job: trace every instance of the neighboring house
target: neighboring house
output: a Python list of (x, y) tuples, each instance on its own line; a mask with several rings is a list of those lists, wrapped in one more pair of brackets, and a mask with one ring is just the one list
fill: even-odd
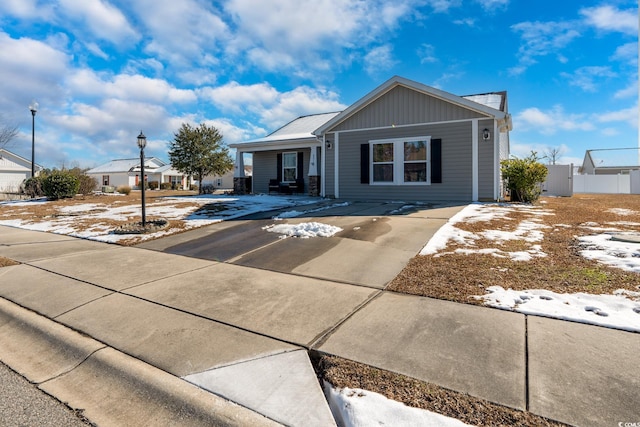
[[(4, 149), (0, 149), (0, 193), (13, 193), (18, 192), (21, 184), (24, 180), (31, 177), (31, 161)], [(37, 176), (43, 167), (36, 164), (35, 167), (35, 175)]]
[[(98, 183), (98, 187), (107, 186), (115, 187), (122, 186), (138, 187), (140, 183), (140, 158), (134, 158), (132, 159), (120, 159), (112, 160), (95, 168), (89, 170), (85, 173), (94, 178)], [(169, 182), (173, 184), (175, 188), (182, 189), (188, 189), (187, 177), (183, 175), (161, 160), (155, 157), (145, 159), (145, 172), (146, 182), (150, 182), (155, 181), (159, 183), (165, 183)]]
[(237, 150), (235, 176), (238, 183), (243, 181), (243, 153), (252, 153), (253, 167), (252, 192), (286, 191), (293, 186), (309, 194), (335, 198), (383, 200), (452, 200), (461, 201), (496, 200), (502, 197), (500, 161), (509, 157), (509, 133), (511, 126), (506, 91), (462, 97), (400, 77), (395, 76), (372, 91), (343, 111), (301, 117), (263, 138), (229, 145)]
[[(223, 175), (212, 175), (206, 176), (203, 180), (203, 186), (211, 185), (217, 190), (232, 190), (234, 187), (234, 171), (233, 169)], [(249, 165), (244, 165), (244, 174), (246, 178), (252, 175), (252, 167)]]
[(640, 169), (640, 148), (600, 149), (586, 150), (582, 166), (579, 170), (580, 174), (597, 175), (606, 175), (629, 174), (631, 170), (636, 170)]

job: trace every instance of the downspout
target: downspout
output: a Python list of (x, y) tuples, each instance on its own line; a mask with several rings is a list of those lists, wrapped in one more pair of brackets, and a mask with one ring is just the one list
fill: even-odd
[(494, 200), (499, 201), (501, 196), (500, 191), (500, 136), (498, 131), (498, 127), (497, 120), (494, 120), (494, 125), (493, 129), (494, 141), (493, 140), (494, 148)]
[(478, 199), (478, 119), (472, 119), (472, 148), (472, 163), (471, 167), (472, 181), (472, 201), (477, 203)]
[(321, 176), (320, 183), (320, 197), (324, 198), (326, 195), (325, 191), (326, 185), (326, 158), (325, 160), (326, 152), (326, 134), (323, 134), (321, 138), (316, 135), (316, 139), (321, 142), (320, 165), (320, 171)]

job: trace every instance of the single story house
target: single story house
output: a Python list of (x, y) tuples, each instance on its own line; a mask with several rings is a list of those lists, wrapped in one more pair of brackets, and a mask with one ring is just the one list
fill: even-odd
[[(210, 175), (203, 178), (203, 187), (208, 185), (212, 186), (217, 190), (233, 190), (234, 186), (234, 169), (228, 172), (223, 175)], [(252, 175), (252, 169), (251, 165), (244, 165), (244, 174), (246, 178)]]
[[(433, 201), (438, 200), (469, 201), (502, 199), (500, 161), (509, 157), (509, 132), (512, 127), (506, 92), (459, 96), (395, 75), (343, 111), (299, 117), (266, 137), (229, 145), (237, 151), (235, 169), (236, 191), (250, 191), (254, 193), (285, 192), (304, 192), (314, 196), (349, 199)], [(252, 154), (253, 174), (250, 189), (244, 185), (244, 153)]]
[[(140, 158), (134, 158), (130, 159), (118, 159), (110, 161), (87, 171), (86, 174), (94, 178), (98, 183), (99, 188), (106, 186), (114, 187), (123, 186), (138, 187), (140, 183)], [(172, 168), (172, 166), (155, 157), (145, 158), (145, 182), (172, 183), (175, 188), (182, 189), (188, 189), (188, 180), (186, 176)]]
[(608, 175), (629, 174), (631, 170), (636, 170), (640, 169), (640, 148), (635, 147), (633, 148), (592, 149), (586, 151), (582, 166), (579, 170), (579, 174), (598, 175)]
[[(20, 156), (5, 149), (0, 149), (0, 193), (17, 193), (23, 181), (31, 177), (31, 161)], [(43, 168), (42, 166), (35, 164), (35, 175), (37, 176)]]

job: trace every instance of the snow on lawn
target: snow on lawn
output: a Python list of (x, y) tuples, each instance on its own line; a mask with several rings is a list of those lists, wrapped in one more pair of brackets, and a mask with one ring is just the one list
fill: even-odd
[(623, 290), (618, 290), (612, 295), (596, 295), (583, 293), (567, 294), (560, 294), (545, 290), (535, 290), (515, 291), (511, 289), (506, 290), (499, 286), (492, 286), (486, 289), (490, 294), (475, 298), (484, 300), (487, 305), (498, 308), (513, 310), (526, 314), (543, 316), (615, 328), (629, 331), (640, 332), (640, 292), (634, 292)]
[(423, 426), (446, 427), (461, 427), (469, 425), (455, 419), (422, 409), (410, 407), (396, 401), (391, 400), (380, 394), (366, 390), (349, 388), (337, 389), (325, 382), (325, 391), (331, 410), (339, 426), (348, 427), (391, 426)]
[[(490, 254), (497, 257), (508, 257), (512, 260), (526, 262), (535, 257), (545, 257), (542, 244), (544, 233), (549, 231), (549, 226), (542, 224), (539, 216), (554, 214), (544, 208), (527, 205), (482, 204), (476, 203), (464, 208), (439, 229), (421, 251), (421, 255), (441, 256), (447, 254), (446, 250), (448, 243), (457, 243), (460, 247), (454, 253), (469, 254)], [(530, 314), (556, 318), (632, 331), (640, 332), (640, 293), (620, 290), (611, 295), (594, 295), (582, 293), (568, 294), (558, 294), (550, 291), (535, 289), (522, 291), (506, 290), (499, 286), (487, 287), (487, 295), (476, 297), (489, 306)], [(582, 256), (610, 266), (640, 274), (640, 244), (615, 240), (612, 234), (626, 234), (620, 227), (637, 224), (621, 221), (604, 225), (591, 222), (580, 224), (581, 228), (598, 234), (579, 237)], [(526, 212), (529, 217), (513, 227), (515, 231), (486, 230), (477, 234), (462, 230), (455, 225), (461, 223), (486, 222), (497, 219), (506, 219), (509, 212)], [(500, 242), (516, 239), (529, 243), (527, 251), (507, 252), (500, 247)], [(495, 247), (479, 249), (474, 243), (481, 238), (497, 242)], [(627, 209), (611, 208), (610, 212), (623, 216), (627, 216), (638, 213)], [(640, 234), (628, 233), (633, 235), (640, 240)], [(557, 223), (556, 227), (569, 227)]]
[[(113, 234), (114, 226), (100, 221), (105, 219), (126, 222), (140, 221), (141, 207), (134, 205), (118, 206), (118, 201), (107, 205), (97, 204), (82, 204), (61, 208), (57, 216), (45, 221), (34, 222), (32, 218), (0, 220), (0, 225), (4, 225), (33, 230), (44, 231), (111, 243), (134, 238), (140, 241), (158, 237), (239, 217), (254, 213), (309, 204), (318, 202), (317, 198), (269, 196), (235, 196), (201, 195), (195, 196), (158, 198), (146, 205), (146, 218), (160, 218), (172, 221), (182, 221), (183, 229), (163, 229), (154, 233), (139, 235), (123, 235)], [(36, 202), (2, 202), (0, 205), (17, 206), (39, 203), (55, 203), (40, 199)], [(94, 225), (87, 226), (87, 220), (94, 221)]]

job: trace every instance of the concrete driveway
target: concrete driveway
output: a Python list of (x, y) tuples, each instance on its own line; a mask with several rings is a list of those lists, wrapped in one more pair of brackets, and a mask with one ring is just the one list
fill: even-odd
[[(138, 247), (191, 257), (217, 261), (261, 269), (382, 289), (397, 275), (412, 257), (416, 255), (429, 239), (449, 218), (462, 209), (465, 205), (437, 204), (408, 205), (400, 203), (378, 202), (342, 202), (333, 200), (294, 209), (309, 213), (286, 219), (274, 220), (277, 215), (293, 209), (286, 209), (258, 214), (235, 221), (223, 222), (188, 232), (140, 244)], [(279, 234), (268, 231), (264, 228), (274, 224), (297, 224), (315, 222), (339, 227), (343, 230), (331, 237), (299, 238), (284, 238)]]

